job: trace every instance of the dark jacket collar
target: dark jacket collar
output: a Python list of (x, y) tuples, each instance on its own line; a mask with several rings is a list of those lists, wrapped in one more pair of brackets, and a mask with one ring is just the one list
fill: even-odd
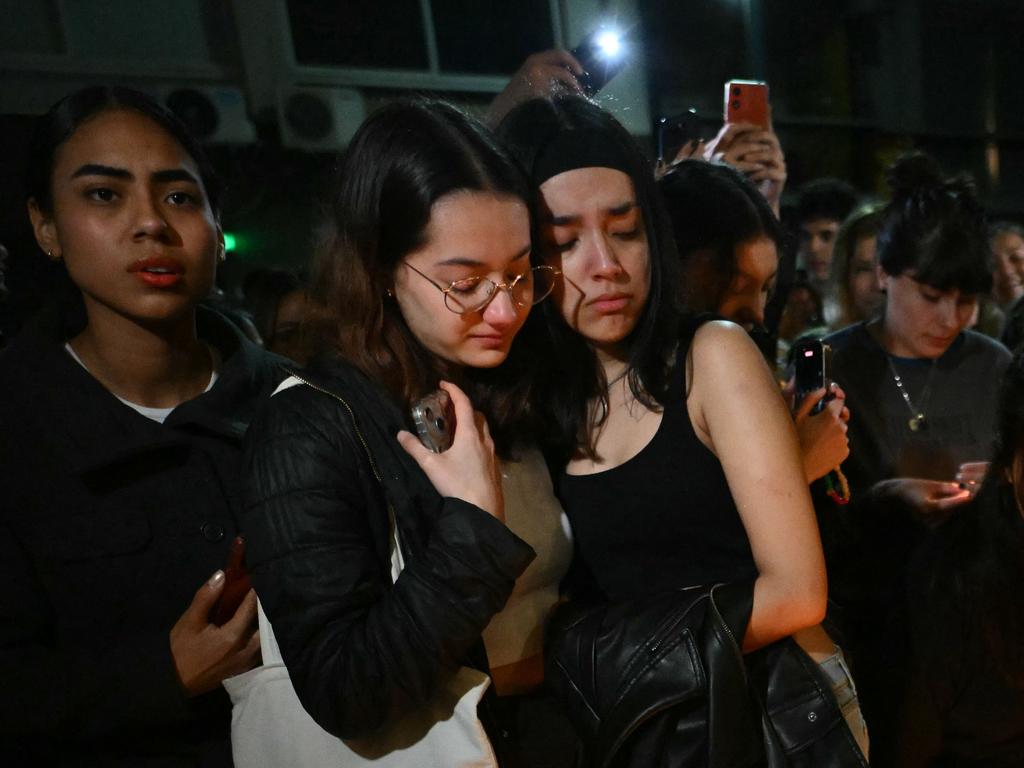
[[(0, 375), (11, 395), (9, 419), (16, 423), (35, 417), (54, 427), (47, 438), (58, 447), (72, 471), (83, 475), (137, 456), (188, 442), (188, 433), (203, 432), (239, 443), (267, 388), (268, 371), (285, 360), (269, 355), (245, 339), (226, 318), (214, 311), (200, 307), (197, 311), (197, 329), (199, 336), (220, 351), (222, 362), (217, 382), (211, 390), (178, 407), (162, 426), (124, 405), (68, 354), (63, 345), (85, 327), (85, 314), (80, 302), (50, 306), (29, 323), (0, 358)], [(27, 409), (20, 415), (16, 409)], [(285, 375), (282, 368), (278, 380)]]

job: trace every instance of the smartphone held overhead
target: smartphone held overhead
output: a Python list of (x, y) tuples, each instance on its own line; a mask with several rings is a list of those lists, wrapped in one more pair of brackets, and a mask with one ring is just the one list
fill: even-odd
[(764, 130), (770, 130), (770, 114), (768, 86), (766, 82), (749, 80), (733, 80), (725, 83), (724, 92), (724, 105), (723, 116), (726, 123), (743, 123), (755, 125)]
[(585, 37), (583, 41), (569, 52), (578, 61), (585, 73), (577, 78), (586, 95), (592, 96), (599, 92), (605, 85), (621, 71), (627, 62), (627, 44), (622, 34), (613, 28), (600, 27)]

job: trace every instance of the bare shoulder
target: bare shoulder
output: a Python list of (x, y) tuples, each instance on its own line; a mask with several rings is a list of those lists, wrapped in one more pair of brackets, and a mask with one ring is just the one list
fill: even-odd
[(744, 329), (735, 323), (723, 320), (706, 322), (696, 332), (690, 350), (691, 364), (698, 380), (709, 373), (713, 377), (724, 373), (748, 373), (752, 371), (767, 372), (767, 365), (759, 350)]

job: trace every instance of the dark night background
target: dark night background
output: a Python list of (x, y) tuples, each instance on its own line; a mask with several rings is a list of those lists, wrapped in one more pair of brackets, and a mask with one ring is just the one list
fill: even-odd
[(21, 166), (33, 118), (62, 93), (94, 82), (116, 82), (152, 90), (230, 88), (244, 97), (244, 113), (252, 127), (252, 140), (223, 142), (216, 135), (225, 117), (184, 101), (196, 128), (209, 134), (211, 156), (229, 184), (223, 224), (239, 241), (221, 276), (226, 290), (234, 292), (247, 269), (267, 265), (302, 267), (309, 254), (321, 186), (332, 164), (331, 137), (302, 141), (303, 129), (315, 133), (328, 118), (313, 108), (292, 113), (292, 129), (284, 130), (288, 113), (275, 96), (284, 88), (357, 88), (367, 111), (395, 95), (432, 92), (481, 112), (525, 55), (560, 42), (571, 48), (575, 29), (588, 30), (602, 16), (629, 15), (632, 45), (643, 52), (638, 82), (646, 82), (649, 121), (635, 132), (650, 143), (650, 126), (657, 117), (696, 108), (708, 137), (720, 126), (722, 82), (737, 76), (769, 81), (775, 125), (788, 157), (788, 198), (803, 181), (825, 174), (846, 178), (867, 194), (880, 192), (883, 168), (902, 150), (917, 146), (935, 154), (948, 170), (972, 172), (993, 215), (1015, 219), (1024, 213), (1024, 95), (1019, 76), (1020, 32), (1024, 27), (1024, 3), (1014, 0), (651, 0), (622, 3), (575, 0), (431, 0), (429, 19), (418, 0), (209, 0), (161, 4), (139, 0), (0, 0), (0, 239), (11, 252), (7, 282), (12, 295), (2, 324), (10, 331), (45, 296), (51, 269), (35, 247), (24, 211)]

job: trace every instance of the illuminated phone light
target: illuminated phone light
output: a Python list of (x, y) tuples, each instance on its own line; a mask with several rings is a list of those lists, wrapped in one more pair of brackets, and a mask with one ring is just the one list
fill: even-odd
[(613, 58), (619, 55), (622, 47), (620, 35), (614, 31), (607, 31), (599, 35), (596, 41), (602, 52), (606, 58)]
[(812, 357), (815, 351), (811, 350), (805, 350), (803, 354), (804, 357)]
[(233, 252), (237, 247), (237, 239), (235, 235), (226, 231), (223, 235), (225, 252)]

